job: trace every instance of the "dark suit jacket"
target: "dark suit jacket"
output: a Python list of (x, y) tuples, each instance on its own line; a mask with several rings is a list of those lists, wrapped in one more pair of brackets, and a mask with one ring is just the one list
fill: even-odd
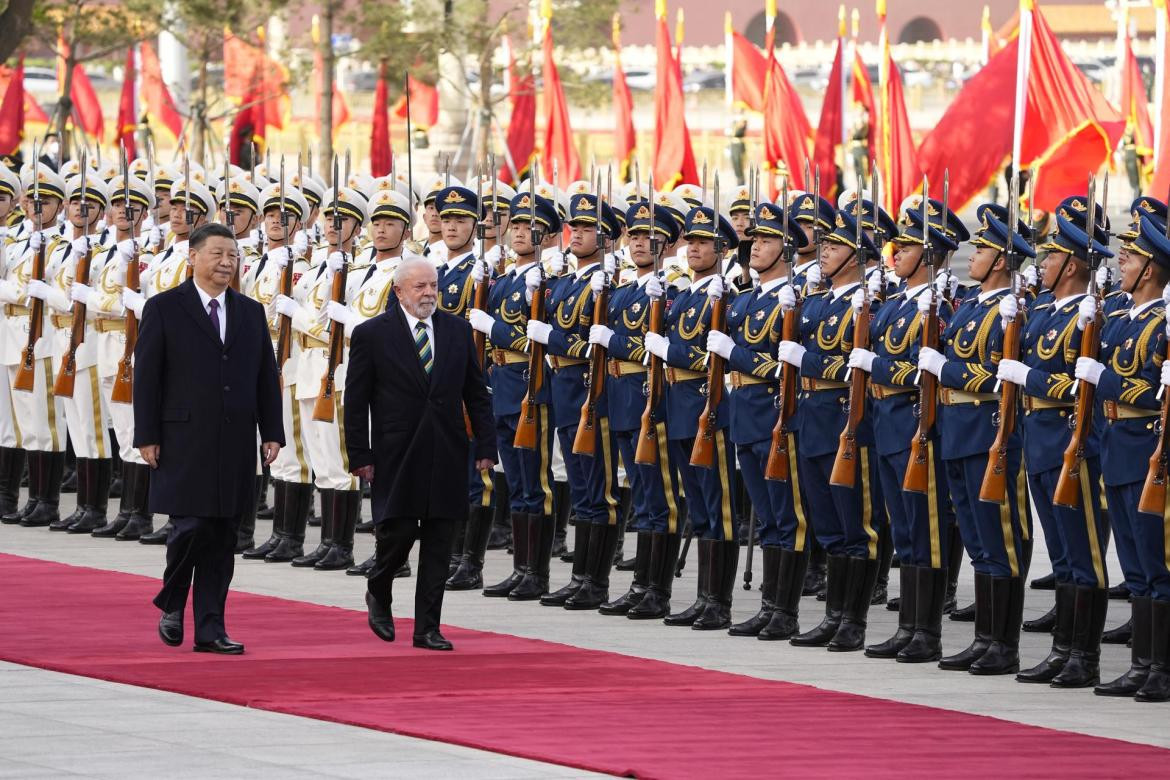
[(392, 518), (462, 518), (467, 512), (469, 442), (463, 411), (465, 407), (474, 429), (474, 457), (495, 459), (494, 424), (488, 392), (474, 350), (471, 328), (465, 320), (440, 311), (433, 314), (435, 363), (429, 378), (420, 364), (413, 337), (399, 303), (393, 300), (385, 312), (353, 330), (346, 376), (344, 415), (345, 441), (351, 470), (374, 464), (373, 517), (376, 522)]
[(134, 380), (135, 446), (161, 445), (160, 462), (150, 481), (149, 509), (158, 513), (207, 517), (233, 517), (241, 513), (253, 498), (257, 451), (257, 428), (262, 440), (284, 443), (281, 394), (273, 347), (262, 305), (230, 289), (226, 291), (227, 337), (222, 343), (206, 312), (193, 282), (189, 280), (174, 289), (150, 298), (145, 306), (135, 351)]

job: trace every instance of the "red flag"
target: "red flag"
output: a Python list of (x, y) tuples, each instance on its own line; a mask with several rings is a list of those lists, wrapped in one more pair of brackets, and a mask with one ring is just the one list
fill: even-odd
[[(437, 88), (419, 80), (408, 74), (407, 79), (410, 98), (411, 121), (413, 126), (427, 129), (436, 125), (438, 121), (439, 107), (439, 97)], [(404, 95), (399, 98), (393, 110), (394, 116), (406, 119), (406, 99)]]
[(615, 12), (613, 19), (613, 38), (615, 59), (613, 81), (613, 103), (615, 119), (614, 156), (619, 162), (619, 180), (624, 182), (629, 180), (629, 171), (636, 148), (636, 134), (632, 118), (633, 108), (632, 97), (626, 81), (621, 63), (620, 14)]
[(390, 140), (388, 108), (388, 90), (386, 80), (387, 65), (384, 61), (380, 66), (378, 80), (375, 92), (371, 129), (370, 168), (372, 176), (379, 177), (389, 175), (392, 165), (392, 150)]
[(136, 78), (136, 68), (134, 50), (131, 46), (127, 53), (122, 93), (120, 98), (115, 139), (115, 144), (124, 147), (128, 159), (134, 159), (137, 155), (135, 136), (137, 121), (135, 86)]
[[(1150, 185), (1151, 192), (1166, 193), (1170, 188), (1170, 165), (1167, 164), (1170, 159), (1170, 90), (1163, 87), (1163, 94), (1156, 96), (1162, 103), (1155, 108), (1160, 117), (1156, 142), (1156, 151), (1153, 180)], [(1166, 36), (1166, 50), (1155, 52), (1156, 67), (1163, 70), (1170, 61), (1170, 36)], [(1155, 13), (1163, 16), (1170, 27), (1170, 11), (1165, 0), (1155, 0)]]
[[(1040, 164), (1035, 186), (1035, 206), (1049, 211), (1071, 192), (1084, 192), (1087, 172), (1098, 170), (1110, 155), (1124, 129), (1124, 120), (1065, 54), (1038, 9), (1033, 11), (1031, 56), (1021, 152), (1021, 168)], [(940, 181), (944, 170), (950, 167), (951, 207), (957, 211), (979, 194), (1001, 171), (1011, 155), (1017, 55), (1019, 43), (1018, 35), (990, 60), (986, 66), (967, 81), (957, 97), (921, 145), (923, 171)]]
[(657, 53), (657, 84), (655, 92), (655, 144), (653, 168), (656, 188), (662, 190), (669, 189), (680, 183), (698, 183), (698, 175), (689, 132), (684, 115), (685, 109), (681, 80), (672, 48), (670, 36), (665, 17), (665, 2), (659, 1), (656, 39)]
[(156, 51), (150, 42), (142, 42), (139, 51), (141, 70), (141, 91), (140, 95), (145, 113), (152, 120), (152, 126), (156, 131), (160, 128), (165, 129), (176, 143), (182, 133), (183, 119), (162, 76), (161, 67)]
[[(73, 121), (86, 134), (100, 141), (104, 134), (104, 119), (101, 106), (93, 87), (80, 63), (75, 63), (73, 68), (70, 92), (70, 98), (73, 105)], [(69, 45), (59, 30), (58, 41), (58, 58), (57, 65), (59, 89), (63, 89), (66, 80), (64, 76), (69, 56)]]
[(26, 113), (26, 95), (23, 84), (24, 76), (24, 58), (22, 54), (15, 70), (10, 74), (3, 99), (0, 103), (0, 154), (13, 154), (18, 150), (23, 139)]
[[(286, 86), (289, 80), (287, 70), (278, 62), (268, 56), (264, 48), (254, 46), (225, 29), (223, 53), (224, 61), (225, 95), (242, 103), (261, 102), (261, 106), (255, 113), (263, 115), (265, 125), (283, 129), (285, 108), (289, 101)], [(258, 28), (257, 32), (263, 45), (263, 28)]]
[(733, 30), (732, 85), (734, 102), (754, 111), (762, 111), (764, 103), (763, 92), (767, 69), (767, 60), (755, 45), (739, 32)]
[(853, 65), (851, 79), (851, 99), (854, 104), (862, 106), (866, 111), (868, 126), (868, 153), (871, 160), (876, 158), (875, 140), (878, 123), (876, 104), (873, 87), (867, 67), (861, 57), (860, 51), (856, 46), (854, 50), (855, 55)]
[(820, 118), (816, 131), (814, 147), (814, 164), (820, 172), (822, 191), (828, 192), (831, 200), (835, 197), (836, 171), (836, 148), (842, 142), (844, 120), (842, 103), (843, 91), (843, 61), (844, 39), (843, 35), (839, 38), (827, 87), (824, 94)]
[(1138, 156), (1146, 157), (1152, 154), (1154, 147), (1154, 133), (1148, 106), (1147, 95), (1140, 67), (1133, 52), (1132, 42), (1127, 32), (1124, 47), (1124, 60), (1121, 75), (1121, 111), (1128, 128), (1132, 128)]
[(575, 181), (581, 177), (581, 167), (569, 120), (568, 108), (553, 55), (553, 44), (550, 23), (546, 20), (543, 44), (543, 99), (546, 110), (546, 119), (543, 143), (542, 162), (546, 178), (550, 176), (556, 162), (561, 183)]
[(882, 176), (882, 192), (887, 212), (897, 214), (903, 200), (918, 188), (922, 175), (905, 105), (902, 80), (891, 53), (883, 14), (880, 19), (881, 27), (882, 56), (884, 64), (882, 89), (882, 110), (879, 120), (877, 136), (878, 163)]
[(268, 125), (264, 81), (262, 71), (264, 65), (258, 64), (258, 70), (253, 77), (253, 87), (243, 97), (240, 108), (233, 119), (230, 143), (230, 156), (233, 164), (244, 165), (250, 160), (244, 154), (244, 150), (255, 144), (253, 161), (263, 153)]
[[(506, 139), (506, 146), (511, 163), (506, 159), (497, 176), (502, 182), (512, 184), (520, 181), (528, 175), (532, 162), (535, 158), (535, 138), (536, 116), (535, 82), (532, 73), (519, 77), (513, 51), (510, 46), (509, 39), (505, 35), (504, 44), (508, 51), (509, 63), (509, 100), (511, 107), (511, 112)], [(514, 177), (512, 166), (516, 167)]]
[(764, 90), (764, 162), (773, 175), (787, 173), (791, 187), (802, 190), (810, 189), (811, 183), (804, 180), (804, 167), (808, 157), (808, 143), (812, 133), (809, 122), (799, 98), (788, 79), (772, 47), (768, 56), (768, 69)]

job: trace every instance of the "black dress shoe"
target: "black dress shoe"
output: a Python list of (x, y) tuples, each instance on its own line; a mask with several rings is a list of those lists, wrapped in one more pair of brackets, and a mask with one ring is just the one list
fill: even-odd
[(453, 646), (451, 642), (443, 637), (438, 630), (433, 630), (424, 634), (413, 636), (413, 646), (419, 648), (440, 651), (449, 651), (453, 650)]
[(159, 618), (158, 631), (160, 639), (167, 645), (172, 647), (181, 645), (184, 639), (183, 616), (182, 611), (177, 611), (173, 612), (165, 613)]
[(232, 641), (229, 637), (222, 637), (210, 642), (196, 642), (193, 648), (194, 652), (219, 654), (226, 655), (240, 655), (244, 653), (244, 644)]
[(395, 640), (395, 631), (392, 613), (389, 609), (382, 607), (367, 590), (365, 598), (368, 610), (368, 623), (374, 634), (384, 641), (391, 642)]

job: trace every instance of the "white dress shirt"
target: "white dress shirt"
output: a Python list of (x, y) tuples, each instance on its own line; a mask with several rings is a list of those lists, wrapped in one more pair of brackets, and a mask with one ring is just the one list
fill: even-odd
[(213, 297), (208, 294), (196, 283), (195, 286), (200, 298), (205, 313), (210, 317), (211, 310), (209, 305), (212, 300), (218, 301), (219, 336), (222, 342), (226, 342), (227, 324), (226, 297), (226, 292), (222, 292), (217, 296)]

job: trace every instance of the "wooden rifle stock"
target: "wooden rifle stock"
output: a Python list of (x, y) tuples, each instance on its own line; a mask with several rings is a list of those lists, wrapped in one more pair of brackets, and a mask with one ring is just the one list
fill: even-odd
[[(122, 357), (119, 361), (114, 385), (111, 394), (111, 401), (119, 403), (131, 403), (133, 399), (133, 369), (132, 362), (138, 334), (138, 320), (133, 311), (127, 310), (125, 316), (125, 343)], [(139, 292), (140, 282), (139, 252), (136, 243), (133, 257), (126, 267), (124, 288)]]
[[(647, 400), (642, 416), (635, 454), (635, 463), (642, 465), (654, 465), (658, 463), (657, 425), (654, 414), (662, 398), (665, 380), (662, 360), (651, 354), (647, 375)], [(665, 298), (651, 299), (648, 332), (662, 335), (665, 323)]]
[[(715, 435), (717, 428), (717, 411), (724, 392), (724, 370), (725, 360), (720, 356), (709, 352), (706, 386), (706, 403), (698, 421), (698, 428), (690, 459), (690, 464), (697, 467), (712, 468), (714, 464)], [(730, 290), (726, 290), (724, 295), (713, 303), (711, 316), (710, 331), (725, 331), (726, 297)]]
[[(1064, 453), (1062, 467), (1053, 498), (1054, 504), (1075, 509), (1080, 506), (1081, 497), (1080, 468), (1084, 458), (1084, 447), (1091, 430), (1096, 386), (1082, 380), (1078, 384), (1075, 412), (1075, 426), (1069, 443)], [(1099, 300), (1096, 318), (1087, 323), (1082, 333), (1080, 356), (1096, 359), (1099, 351), (1099, 336), (1101, 321), (1101, 308)]]
[[(789, 421), (795, 413), (798, 369), (785, 362), (781, 368), (781, 375), (779, 391), (779, 412), (777, 421), (772, 432), (772, 445), (766, 465), (764, 476), (767, 480), (788, 482), (791, 474), (788, 453)], [(796, 341), (799, 335), (800, 307), (799, 306), (785, 313), (782, 322), (782, 339), (786, 341)]]
[[(485, 279), (476, 286), (474, 291), (473, 308), (486, 312), (490, 282), (485, 273)], [(485, 334), (477, 330), (473, 330), (473, 341), (475, 349), (475, 355), (481, 368), (484, 366), (486, 358), (486, 348), (487, 338)]]
[[(998, 415), (999, 423), (995, 439), (989, 451), (988, 462), (981, 486), (979, 498), (983, 501), (1002, 504), (1006, 500), (1007, 492), (1006, 478), (1007, 468), (1007, 444), (1015, 429), (1019, 387), (1015, 384), (1008, 382), (1002, 384)], [(1003, 359), (1019, 360), (1020, 316), (1018, 315), (1004, 328)]]
[[(1139, 501), (1138, 508), (1140, 512), (1161, 516), (1165, 514), (1168, 470), (1170, 467), (1170, 450), (1167, 446), (1167, 435), (1170, 410), (1170, 391), (1163, 389), (1162, 407), (1160, 416), (1157, 443), (1149, 461), (1149, 468)], [(1170, 354), (1170, 345), (1168, 345), (1168, 354)]]
[[(34, 390), (36, 368), (35, 349), (36, 342), (40, 339), (43, 331), (44, 301), (30, 297), (28, 301), (29, 315), (28, 339), (13, 384), (13, 390), (29, 392)], [(45, 239), (42, 239), (42, 245), (37, 251), (32, 270), (31, 278), (44, 281), (46, 257)]]
[[(292, 335), (291, 318), (278, 313), (279, 322), (278, 327), (278, 337), (276, 357), (277, 365), (277, 370), (283, 386), (283, 368), (291, 353), (291, 341)], [(293, 287), (293, 268), (294, 260), (292, 256), (291, 248), (286, 246), (288, 254), (288, 261), (281, 272), (279, 289), (281, 294), (291, 298)]]
[[(537, 395), (543, 386), (545, 375), (545, 345), (529, 339), (530, 350), (527, 373), (527, 391), (521, 405), (521, 413), (513, 443), (514, 447), (534, 451), (537, 447)], [(540, 284), (534, 292), (530, 307), (529, 320), (545, 321), (545, 284), (543, 274)]]
[[(929, 438), (936, 419), (938, 394), (938, 380), (932, 372), (922, 371), (920, 376), (919, 399), (919, 418), (917, 431), (911, 442), (910, 456), (902, 488), (907, 491), (923, 494), (928, 493), (929, 479)], [(921, 343), (923, 348), (938, 349), (939, 326), (936, 302), (927, 314), (922, 328)]]
[[(85, 337), (87, 308), (85, 304), (75, 301), (72, 306), (72, 319), (70, 341), (68, 350), (61, 364), (53, 389), (53, 394), (62, 397), (72, 397), (75, 389), (76, 367), (76, 354)], [(88, 247), (86, 252), (77, 262), (75, 274), (75, 283), (89, 285), (90, 270), (92, 257), (92, 249)]]
[[(573, 443), (573, 453), (581, 455), (595, 455), (596, 447), (596, 418), (597, 404), (603, 394), (606, 377), (607, 359), (607, 351), (598, 344), (591, 344), (589, 369), (587, 376), (587, 394), (581, 408), (579, 425)], [(607, 321), (608, 299), (608, 288), (604, 288), (594, 295), (593, 325), (605, 325)]]
[[(331, 423), (335, 420), (335, 386), (336, 372), (344, 357), (345, 335), (345, 326), (333, 321), (330, 326), (330, 340), (327, 372), (322, 378), (320, 391), (314, 406), (313, 420)], [(344, 305), (349, 263), (346, 261), (332, 279), (331, 300)]]
[[(853, 369), (850, 376), (848, 419), (839, 438), (839, 444), (830, 477), (830, 483), (837, 486), (852, 488), (856, 486), (857, 432), (864, 417), (868, 379), (868, 374), (860, 369)], [(856, 312), (853, 330), (855, 347), (867, 349), (869, 344), (870, 306), (868, 297), (860, 310)]]

